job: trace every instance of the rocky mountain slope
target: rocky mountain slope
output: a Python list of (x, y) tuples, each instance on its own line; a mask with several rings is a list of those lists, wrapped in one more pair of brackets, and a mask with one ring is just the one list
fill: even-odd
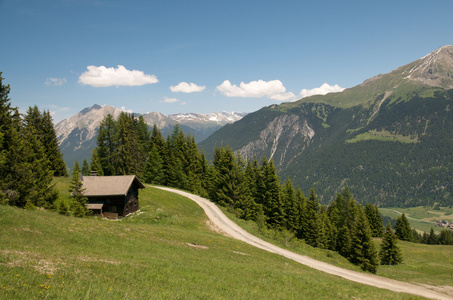
[[(67, 166), (71, 168), (77, 159), (80, 163), (85, 159), (89, 160), (91, 156), (91, 152), (96, 146), (97, 130), (102, 120), (107, 114), (111, 114), (115, 119), (123, 112), (119, 109), (111, 106), (100, 106), (96, 104), (91, 107), (85, 109), (68, 119), (62, 121), (55, 125), (56, 132), (64, 158), (67, 164)], [(146, 123), (151, 127), (156, 124), (165, 138), (173, 129), (177, 122), (184, 132), (184, 133), (193, 135), (196, 141), (200, 142), (225, 124), (231, 123), (241, 119), (246, 113), (226, 112), (217, 112), (209, 114), (178, 114), (166, 115), (156, 112), (149, 112), (142, 115)]]
[(453, 46), (444, 46), (416, 61), (396, 69), (388, 74), (381, 74), (370, 79), (357, 86), (338, 93), (308, 97), (295, 102), (267, 107), (248, 115), (236, 123), (227, 125), (199, 144), (209, 158), (215, 147), (228, 145), (247, 159), (265, 157), (273, 159), (283, 180), (289, 178), (305, 190), (313, 186), (324, 203), (330, 202), (345, 185), (349, 185), (352, 192), (360, 202), (371, 202), (382, 206), (399, 205), (422, 205), (437, 202), (447, 205), (453, 205), (453, 114)]

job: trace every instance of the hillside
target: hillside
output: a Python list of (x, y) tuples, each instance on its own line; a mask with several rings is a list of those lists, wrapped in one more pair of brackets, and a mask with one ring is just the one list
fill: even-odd
[[(0, 298), (5, 299), (20, 299), (43, 298), (49, 299), (102, 298), (120, 299), (131, 298), (145, 299), (151, 297), (155, 299), (182, 298), (186, 299), (215, 298), (231, 299), (244, 298), (253, 299), (275, 297), (281, 299), (292, 299), (296, 297), (326, 299), (414, 299), (414, 296), (395, 293), (358, 284), (316, 271), (276, 255), (224, 236), (212, 230), (202, 209), (186, 198), (149, 187), (140, 193), (141, 209), (139, 214), (116, 222), (94, 218), (81, 219), (59, 215), (53, 212), (38, 210), (30, 211), (7, 206), (0, 206), (1, 243), (0, 248)], [(429, 283), (440, 288), (450, 284), (451, 246), (432, 246), (400, 242), (405, 258), (405, 264), (398, 266), (380, 266), (378, 275), (413, 283)], [(310, 247), (302, 243), (284, 241), (279, 245), (334, 265), (356, 270), (360, 269), (334, 252)], [(68, 188), (69, 179), (58, 178), (56, 182), (62, 197)], [(235, 220), (254, 234), (259, 234), (251, 222)]]
[(314, 187), (323, 202), (328, 203), (347, 184), (360, 203), (370, 202), (382, 206), (402, 206), (431, 205), (438, 202), (444, 205), (452, 205), (453, 143), (453, 118), (451, 110), (453, 103), (453, 46), (445, 46), (414, 62), (383, 75), (379, 75), (343, 92), (311, 97), (294, 102), (270, 106), (248, 115), (238, 122), (225, 126), (200, 144), (209, 158), (216, 146), (228, 145), (247, 159), (264, 156), (273, 159), (279, 170), (279, 174), (282, 179), (290, 178), (294, 183), (304, 188)]
[[(29, 211), (0, 205), (0, 223), (2, 227), (0, 250), (0, 298), (5, 299), (28, 299), (35, 298), (58, 299), (103, 298), (118, 299), (130, 298), (145, 299), (158, 299), (181, 298), (187, 299), (214, 298), (232, 299), (243, 298), (251, 299), (275, 297), (281, 299), (292, 299), (296, 297), (349, 299), (353, 297), (364, 299), (409, 299), (410, 296), (364, 286), (313, 270), (286, 259), (221, 235), (211, 230), (202, 209), (186, 198), (147, 187), (141, 195), (141, 213), (116, 222), (94, 218), (82, 219), (62, 216), (46, 211)], [(334, 260), (322, 254), (327, 259)]]

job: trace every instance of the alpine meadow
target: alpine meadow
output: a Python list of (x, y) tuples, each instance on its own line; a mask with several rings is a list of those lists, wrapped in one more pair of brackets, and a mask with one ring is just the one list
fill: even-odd
[[(297, 101), (271, 105), (249, 114), (224, 112), (209, 115), (195, 114), (165, 116), (157, 113), (133, 113), (111, 107), (95, 105), (80, 112), (77, 117), (54, 124), (51, 113), (34, 105), (21, 113), (10, 97), (11, 88), (0, 71), (0, 298), (5, 299), (289, 299), (376, 299), (453, 298), (453, 216), (453, 45), (446, 45), (415, 61), (386, 74), (380, 74), (344, 91), (306, 97)], [(227, 217), (249, 233), (282, 248), (317, 260), (319, 264), (330, 265), (396, 284), (418, 287), (426, 293), (389, 287), (376, 288), (371, 280), (363, 284), (327, 273), (236, 239), (214, 224), (208, 212), (189, 199), (157, 187), (169, 187), (203, 197), (218, 206)], [(96, 187), (103, 195), (87, 195), (84, 178), (115, 178), (129, 175), (140, 184), (140, 190), (117, 193), (103, 186)], [(136, 210), (127, 210), (133, 201)]]

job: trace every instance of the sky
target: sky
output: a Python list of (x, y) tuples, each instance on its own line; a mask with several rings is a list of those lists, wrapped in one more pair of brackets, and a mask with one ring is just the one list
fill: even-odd
[(0, 0), (0, 70), (4, 79), (2, 83), (11, 85), (10, 102), (24, 113), (29, 106), (37, 105), (40, 109), (50, 111), (56, 123), (96, 104), (113, 106), (129, 112), (159, 112), (167, 115), (177, 113), (207, 113), (223, 111), (252, 112), (268, 105), (297, 100), (312, 94), (343, 91), (381, 73), (387, 73), (401, 66), (416, 60), (442, 46), (453, 43), (453, 29), (452, 22), (453, 0), (410, 1), (388, 0), (374, 1), (299, 1), (233, 0), (229, 1), (117, 0)]

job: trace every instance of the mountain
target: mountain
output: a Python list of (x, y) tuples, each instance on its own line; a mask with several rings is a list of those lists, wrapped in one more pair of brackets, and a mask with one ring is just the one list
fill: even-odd
[[(65, 160), (68, 167), (71, 168), (77, 159), (80, 163), (85, 159), (90, 160), (91, 152), (96, 146), (97, 130), (101, 122), (106, 115), (111, 114), (116, 120), (122, 111), (119, 109), (108, 105), (102, 106), (96, 104), (91, 107), (85, 109), (68, 119), (63, 120), (55, 125), (57, 137)], [(165, 115), (157, 112), (149, 112), (142, 115), (146, 123), (151, 127), (156, 124), (165, 138), (172, 131), (176, 123), (180, 126), (184, 133), (193, 135), (196, 141), (199, 142), (206, 138), (224, 125), (241, 119), (246, 113), (228, 112), (217, 112), (209, 114), (198, 114), (194, 113)], [(141, 114), (133, 114), (137, 116)]]
[(211, 158), (215, 147), (228, 145), (247, 159), (266, 157), (273, 159), (283, 180), (288, 178), (305, 190), (314, 187), (323, 203), (329, 203), (344, 186), (348, 185), (352, 193), (360, 203), (370, 202), (382, 206), (400, 206), (431, 205), (437, 202), (443, 205), (453, 205), (453, 84), (453, 46), (449, 45), (440, 48), (416, 61), (396, 69), (388, 74), (381, 74), (365, 81), (359, 85), (341, 92), (304, 98), (299, 101), (266, 107), (256, 112), (249, 114), (239, 121), (225, 126), (199, 144), (207, 156)]

